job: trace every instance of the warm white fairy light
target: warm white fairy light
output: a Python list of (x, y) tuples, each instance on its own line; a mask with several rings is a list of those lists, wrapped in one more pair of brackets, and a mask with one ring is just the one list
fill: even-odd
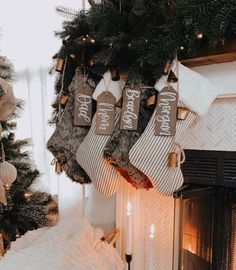
[(203, 39), (203, 34), (204, 33), (200, 32), (198, 33), (197, 33), (196, 37), (198, 38), (196, 39), (200, 39), (198, 40)]

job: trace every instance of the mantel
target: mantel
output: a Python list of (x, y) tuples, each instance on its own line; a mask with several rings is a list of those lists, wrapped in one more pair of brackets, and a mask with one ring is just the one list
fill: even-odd
[[(182, 64), (188, 67), (195, 67), (207, 65), (224, 63), (229, 62), (236, 61), (236, 39), (235, 39), (228, 41), (223, 45), (214, 49), (210, 48), (203, 48), (201, 52), (197, 57), (189, 59), (186, 59), (180, 60)], [(225, 94), (224, 95), (220, 95), (216, 98), (222, 99), (220, 98), (235, 98), (236, 94)]]
[(228, 41), (223, 45), (219, 48), (212, 49), (208, 48), (203, 49), (199, 56), (195, 57), (197, 58), (187, 59), (181, 60), (182, 63), (188, 67), (193, 67), (207, 65), (227, 62), (236, 61), (236, 40), (231, 40), (233, 41)]

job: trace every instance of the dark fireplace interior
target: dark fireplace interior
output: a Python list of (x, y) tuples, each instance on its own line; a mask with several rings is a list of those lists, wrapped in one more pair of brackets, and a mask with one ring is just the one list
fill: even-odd
[[(180, 221), (179, 232), (180, 237), (179, 246), (179, 270), (236, 270), (236, 190), (235, 186), (236, 166), (236, 153), (229, 153), (224, 152), (198, 151), (186, 151), (187, 157), (186, 164), (182, 167), (186, 183), (183, 188), (175, 192), (175, 197), (180, 199)], [(227, 156), (227, 161), (224, 160)], [(212, 162), (213, 158), (216, 161)], [(227, 163), (226, 167), (223, 165)]]

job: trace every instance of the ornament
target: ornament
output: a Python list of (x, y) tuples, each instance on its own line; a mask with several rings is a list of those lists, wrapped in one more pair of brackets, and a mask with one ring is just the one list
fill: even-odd
[(6, 161), (2, 161), (4, 162), (0, 163), (0, 179), (1, 179), (4, 186), (5, 186), (6, 190), (9, 190), (13, 182), (16, 180), (17, 176), (17, 171), (14, 165)]
[(67, 95), (62, 94), (60, 98), (60, 104), (62, 107), (63, 109), (65, 107), (69, 98), (69, 96)]
[(180, 120), (185, 120), (190, 112), (190, 110), (188, 108), (178, 107), (177, 114), (177, 119)]
[(58, 51), (56, 66), (56, 71), (58, 72), (62, 72), (63, 70), (67, 55), (66, 46), (64, 45), (62, 45), (59, 52)]
[(4, 248), (3, 237), (1, 233), (0, 234), (0, 257), (4, 255), (5, 251)]
[(7, 205), (6, 194), (5, 193), (5, 189), (2, 181), (0, 181), (0, 203), (4, 203), (2, 204)]
[(57, 174), (61, 174), (63, 171), (60, 163), (56, 160), (55, 163), (55, 171)]
[(96, 5), (102, 4), (100, 3), (103, 1), (99, 0), (88, 0), (88, 1), (91, 6)]

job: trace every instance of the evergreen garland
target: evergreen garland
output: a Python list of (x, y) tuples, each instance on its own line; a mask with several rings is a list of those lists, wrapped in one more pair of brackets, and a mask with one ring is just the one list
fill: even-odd
[[(102, 75), (105, 70), (114, 68), (120, 71), (129, 71), (129, 82), (140, 82), (152, 85), (160, 75), (166, 61), (175, 57), (193, 57), (199, 54), (200, 49), (205, 45), (215, 47), (220, 45), (236, 34), (236, 0), (172, 0), (105, 0), (99, 5), (93, 5), (89, 11), (73, 12), (61, 8), (57, 11), (63, 14), (63, 10), (68, 17), (71, 13), (71, 19), (64, 22), (62, 31), (56, 33), (60, 38), (66, 40), (66, 47), (68, 54), (72, 53), (77, 56), (77, 64), (84, 64), (91, 78)], [(87, 35), (96, 42), (83, 41), (82, 38)], [(96, 58), (96, 64), (92, 66), (88, 65), (91, 58)], [(199, 33), (204, 35), (202, 39), (196, 38)]]

